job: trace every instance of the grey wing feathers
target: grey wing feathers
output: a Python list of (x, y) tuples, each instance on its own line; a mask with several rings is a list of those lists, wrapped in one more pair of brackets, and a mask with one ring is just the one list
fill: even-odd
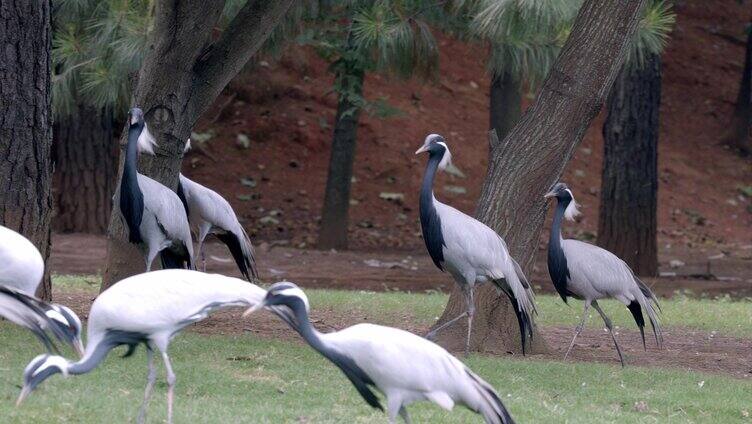
[(149, 213), (153, 214), (159, 224), (164, 230), (168, 239), (175, 241), (181, 241), (187, 249), (192, 259), (193, 257), (193, 250), (191, 234), (185, 209), (180, 199), (176, 193), (165, 186), (142, 174), (138, 174), (139, 187), (143, 193), (145, 213)]
[(494, 388), (474, 373), (469, 369), (465, 367), (465, 372), (471, 380), (475, 388), (483, 401), (476, 412), (480, 413), (484, 418), (485, 422), (491, 424), (514, 424), (514, 421)]
[(39, 300), (7, 286), (0, 285), (0, 316), (33, 332), (36, 336), (49, 352), (59, 352), (53, 340), (45, 330), (47, 328), (54, 327), (55, 323), (51, 323), (45, 312), (49, 307)]

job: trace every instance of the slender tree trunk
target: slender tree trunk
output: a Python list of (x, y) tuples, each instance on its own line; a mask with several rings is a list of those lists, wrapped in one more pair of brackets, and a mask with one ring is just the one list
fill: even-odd
[(521, 114), (521, 85), (520, 80), (505, 72), (500, 75), (493, 75), (491, 80), (490, 91), (490, 97), (489, 112), (490, 110), (489, 128), (496, 131), (497, 136), (502, 140), (510, 132), (519, 119)]
[(732, 121), (730, 139), (730, 144), (738, 148), (743, 155), (749, 155), (752, 151), (752, 142), (750, 139), (750, 132), (752, 128), (752, 23), (750, 23), (747, 29), (747, 40), (745, 52), (745, 60)]
[[(503, 142), (492, 144), (488, 171), (475, 215), (505, 238), (511, 254), (529, 275), (546, 213), (545, 192), (561, 176), (565, 166), (592, 120), (598, 113), (609, 89), (621, 67), (629, 41), (635, 31), (645, 0), (586, 0), (579, 12), (570, 35), (546, 80), (538, 97)], [(521, 351), (517, 323), (509, 302), (487, 283), (479, 288), (476, 295), (476, 314), (471, 345), (475, 351)], [(438, 342), (452, 349), (462, 345), (466, 333), (466, 323), (460, 324), (439, 335)], [(438, 325), (464, 311), (464, 303), (461, 293), (455, 288)], [(532, 347), (533, 352), (546, 348), (537, 334)], [(534, 280), (533, 284), (549, 283)]]
[[(154, 27), (149, 42), (149, 47), (138, 76), (133, 103), (144, 111), (147, 123), (158, 144), (155, 157), (141, 156), (139, 171), (175, 190), (177, 185), (184, 145), (194, 125), (201, 115), (212, 103), (227, 84), (257, 52), (295, 0), (264, 1), (260, 0), (248, 0), (218, 38), (213, 34), (225, 2), (218, 1), (182, 2), (156, 1)], [(144, 271), (144, 261), (135, 246), (127, 242), (123, 223), (118, 208), (113, 208), (108, 229), (108, 252), (102, 290), (121, 279)], [(126, 144), (127, 130), (120, 139), (121, 153)], [(118, 180), (122, 174), (124, 153), (119, 163)]]
[(352, 66), (345, 66), (348, 71), (343, 75), (338, 76), (339, 84), (348, 94), (339, 94), (338, 106), (334, 128), (333, 139), (320, 228), (318, 243), (318, 247), (322, 249), (348, 249), (348, 215), (353, 164), (355, 154), (358, 120), (362, 108), (349, 99), (353, 96), (362, 97), (362, 88), (365, 72)]
[(626, 65), (617, 78), (612, 88), (607, 105), (608, 114), (603, 126), (604, 150), (598, 235), (598, 245), (612, 252), (624, 260), (638, 275), (655, 276), (658, 271), (657, 248), (657, 195), (658, 183), (657, 160), (657, 146), (659, 134), (659, 114), (661, 94), (661, 60), (659, 55), (651, 55), (642, 68)]
[(57, 121), (53, 128), (54, 169), (53, 195), (55, 200), (56, 210), (52, 225), (56, 231), (101, 234), (106, 231), (109, 218), (116, 175), (116, 149), (113, 137), (113, 116), (109, 110), (100, 110), (80, 104), (74, 113)]
[[(49, 1), (33, 0), (1, 0), (0, 5), (0, 223), (22, 234), (34, 243), (46, 262), (50, 251), (50, 221), (52, 213), (51, 188), (51, 164), (50, 159), (52, 135), (51, 129), (50, 76), (51, 22)], [(46, 300), (51, 299), (51, 287), (48, 269), (37, 291), (37, 295)]]

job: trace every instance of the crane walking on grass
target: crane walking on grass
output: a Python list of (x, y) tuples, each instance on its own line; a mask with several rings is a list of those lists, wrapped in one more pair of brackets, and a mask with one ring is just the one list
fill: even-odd
[(169, 343), (176, 334), (189, 325), (207, 318), (209, 314), (217, 310), (233, 306), (251, 307), (263, 301), (266, 291), (253, 284), (234, 278), (188, 270), (169, 269), (141, 274), (127, 278), (115, 284), (99, 295), (92, 305), (88, 321), (87, 344), (83, 358), (75, 363), (60, 356), (41, 355), (32, 360), (24, 371), (24, 384), (17, 402), (19, 404), (43, 381), (55, 374), (75, 375), (88, 373), (101, 363), (112, 349), (122, 345), (129, 346), (125, 356), (131, 355), (140, 343), (146, 347), (149, 373), (143, 401), (138, 418), (139, 423), (144, 423), (146, 411), (156, 380), (156, 370), (154, 364), (154, 349), (160, 350), (166, 369), (168, 390), (167, 399), (168, 412), (167, 422), (172, 423), (174, 390), (176, 379), (168, 353)]
[(132, 108), (129, 113), (128, 139), (119, 193), (119, 208), (127, 227), (129, 242), (137, 244), (143, 253), (146, 267), (146, 271), (150, 271), (154, 259), (159, 253), (163, 268), (193, 268), (193, 247), (188, 220), (183, 204), (177, 194), (162, 184), (138, 172), (137, 167), (138, 153), (141, 152), (153, 155), (156, 143), (147, 126), (141, 108)]
[(309, 321), (309, 303), (307, 297), (299, 287), (289, 282), (280, 282), (271, 286), (262, 302), (247, 311), (244, 316), (264, 307), (275, 313), (303, 337), (309, 345), (341, 370), (368, 404), (374, 408), (383, 409), (372, 388), (376, 388), (386, 396), (387, 410), (390, 423), (395, 423), (398, 415), (408, 424), (410, 420), (406, 406), (413, 402), (428, 400), (449, 411), (458, 403), (483, 416), (487, 424), (506, 424), (514, 422), (494, 389), (457, 359), (439, 346), (423, 338), (399, 329), (370, 324), (360, 324), (335, 332), (324, 334), (318, 332)]
[[(240, 223), (231, 205), (220, 195), (214, 191), (195, 182), (180, 174), (177, 193), (183, 203), (190, 225), (197, 237), (198, 250), (202, 263), (202, 270), (206, 272), (206, 264), (204, 250), (204, 241), (208, 234), (213, 234), (227, 246), (241, 273), (247, 280), (252, 281), (258, 278), (253, 247), (247, 233)], [(190, 139), (186, 145), (186, 150), (190, 147)]]
[(427, 136), (422, 146), (417, 150), (416, 155), (428, 151), (429, 157), (420, 194), (420, 218), (423, 237), (429, 254), (437, 267), (442, 271), (448, 271), (461, 289), (466, 301), (466, 312), (448, 321), (429, 333), (426, 337), (431, 339), (441, 330), (453, 324), (467, 315), (468, 325), (465, 354), (469, 353), (473, 319), (475, 310), (474, 295), (475, 286), (487, 281), (491, 282), (508, 297), (511, 302), (519, 324), (523, 355), (525, 351), (527, 337), (533, 335), (533, 325), (532, 314), (536, 311), (532, 289), (519, 264), (510, 256), (505, 242), (497, 233), (484, 224), (452, 207), (439, 202), (434, 196), (433, 189), (434, 178), (438, 170), (443, 170), (451, 163), (451, 154), (444, 138), (436, 133)]
[(82, 357), (84, 349), (81, 339), (81, 322), (77, 315), (66, 306), (48, 303), (14, 288), (0, 284), (0, 316), (31, 331), (40, 341), (50, 353), (60, 353), (50, 333), (59, 341), (70, 345)]
[(613, 340), (622, 365), (624, 366), (624, 358), (613, 331), (611, 322), (596, 300), (612, 298), (625, 304), (633, 316), (641, 334), (644, 348), (646, 349), (644, 331), (645, 321), (642, 311), (645, 310), (650, 321), (658, 347), (662, 346), (662, 333), (656, 309), (660, 310), (656, 297), (648, 287), (637, 277), (625, 262), (607, 250), (581, 241), (561, 238), (561, 228), (563, 217), (572, 220), (578, 213), (577, 204), (571, 191), (565, 183), (556, 183), (544, 198), (557, 198), (557, 204), (550, 233), (548, 249), (548, 265), (549, 273), (555, 288), (566, 304), (568, 296), (585, 301), (583, 317), (565, 354), (565, 361), (572, 349), (576, 338), (582, 332), (591, 304), (602, 318)]

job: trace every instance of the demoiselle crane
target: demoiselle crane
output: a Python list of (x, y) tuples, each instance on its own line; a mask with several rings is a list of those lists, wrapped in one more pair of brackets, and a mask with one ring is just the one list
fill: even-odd
[(44, 261), (39, 251), (33, 243), (20, 234), (6, 227), (0, 225), (0, 284), (17, 289), (29, 295), (33, 296), (44, 275)]
[(147, 127), (142, 110), (134, 107), (129, 113), (128, 139), (119, 194), (119, 209), (127, 226), (129, 242), (137, 244), (143, 253), (147, 271), (151, 270), (153, 260), (159, 253), (163, 268), (193, 268), (193, 247), (188, 220), (182, 202), (176, 193), (158, 182), (137, 172), (137, 161), (139, 152), (153, 155), (156, 142)]
[(177, 193), (183, 203), (191, 227), (197, 236), (198, 252), (201, 257), (203, 271), (207, 270), (203, 244), (208, 234), (213, 234), (227, 246), (241, 273), (247, 280), (252, 281), (258, 278), (252, 244), (245, 230), (240, 223), (231, 205), (220, 195), (214, 191), (195, 182), (180, 174), (179, 183)]
[(503, 424), (514, 422), (493, 387), (476, 375), (460, 361), (438, 345), (414, 334), (394, 328), (370, 324), (358, 324), (339, 331), (325, 334), (319, 333), (312, 325), (309, 319), (309, 302), (303, 291), (291, 282), (279, 282), (270, 287), (263, 301), (245, 312), (244, 316), (265, 307), (272, 311), (298, 332), (311, 347), (338, 367), (352, 383), (363, 398), (370, 406), (383, 410), (380, 401), (371, 388), (375, 388), (386, 396), (387, 412), (390, 422), (395, 423), (398, 415), (407, 423), (411, 423), (406, 406), (413, 402), (428, 400), (447, 410), (452, 410), (456, 402), (483, 416), (486, 423)]
[(66, 306), (46, 302), (14, 288), (0, 284), (0, 316), (31, 331), (42, 343), (49, 353), (59, 353), (53, 338), (48, 333), (52, 333), (56, 339), (73, 347), (81, 357), (84, 351), (81, 336), (82, 325), (80, 320), (76, 314)]
[(584, 301), (583, 317), (565, 354), (565, 360), (573, 347), (575, 340), (584, 327), (591, 304), (600, 315), (611, 335), (621, 363), (624, 367), (624, 359), (613, 330), (611, 322), (596, 300), (612, 298), (625, 304), (633, 316), (642, 336), (643, 346), (646, 350), (644, 331), (645, 321), (642, 310), (646, 311), (652, 327), (658, 347), (662, 346), (662, 333), (656, 310), (659, 306), (655, 295), (633, 272), (625, 262), (612, 253), (599, 247), (575, 239), (563, 239), (561, 233), (562, 219), (572, 220), (579, 214), (578, 207), (571, 190), (563, 183), (556, 183), (544, 198), (557, 198), (557, 204), (550, 233), (548, 249), (548, 264), (549, 274), (556, 290), (565, 302), (569, 296)]
[(523, 355), (525, 351), (527, 335), (532, 336), (533, 321), (532, 314), (536, 312), (532, 289), (520, 266), (510, 255), (505, 242), (495, 231), (479, 221), (437, 200), (433, 192), (434, 179), (438, 170), (443, 170), (451, 163), (451, 154), (444, 138), (436, 134), (429, 134), (416, 154), (428, 152), (429, 157), (420, 193), (419, 204), (422, 233), (428, 252), (438, 270), (449, 272), (462, 291), (466, 302), (466, 312), (452, 319), (430, 332), (426, 337), (431, 339), (441, 330), (453, 324), (467, 315), (468, 325), (465, 354), (469, 353), (472, 324), (475, 310), (474, 293), (475, 286), (487, 281), (491, 282), (508, 297), (511, 302), (519, 324)]
[(168, 391), (167, 395), (168, 423), (172, 422), (174, 390), (176, 379), (168, 353), (169, 343), (176, 334), (189, 325), (207, 318), (209, 314), (217, 310), (234, 306), (252, 307), (263, 301), (266, 292), (257, 286), (236, 278), (190, 270), (169, 269), (150, 272), (129, 277), (112, 286), (99, 295), (93, 303), (89, 314), (85, 354), (81, 360), (73, 362), (60, 356), (40, 355), (33, 359), (24, 370), (24, 385), (17, 401), (18, 405), (43, 381), (55, 374), (74, 375), (88, 373), (101, 363), (112, 349), (122, 345), (128, 345), (126, 356), (131, 355), (140, 343), (145, 345), (149, 370), (144, 398), (138, 417), (140, 423), (145, 420), (146, 409), (156, 381), (156, 370), (154, 364), (154, 349), (159, 350), (166, 368)]

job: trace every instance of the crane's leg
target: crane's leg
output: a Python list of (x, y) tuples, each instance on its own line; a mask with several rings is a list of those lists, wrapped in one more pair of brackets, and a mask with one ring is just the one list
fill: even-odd
[(619, 346), (613, 330), (611, 321), (605, 314), (597, 302), (598, 301), (593, 301), (593, 306), (598, 312), (602, 318), (608, 330), (611, 335), (617, 351), (622, 367), (624, 367), (625, 363), (622, 352)]
[(411, 420), (409, 416), (408, 412), (404, 405), (402, 406), (401, 406), (399, 410), (399, 414), (402, 418), (406, 424), (411, 424)]
[(142, 424), (145, 422), (146, 410), (153, 392), (153, 390), (156, 380), (157, 374), (154, 362), (154, 354), (152, 348), (147, 345), (147, 356), (148, 366), (147, 383), (142, 404), (140, 408), (137, 423)]
[(211, 225), (204, 224), (199, 227), (198, 244), (198, 248), (202, 263), (202, 272), (206, 272), (206, 262), (204, 248), (204, 242), (206, 237), (211, 229)]
[(574, 336), (565, 354), (564, 360), (566, 360), (573, 347), (574, 343), (576, 339), (583, 330), (585, 323), (587, 319), (590, 306), (591, 302), (589, 300), (585, 300), (585, 304), (583, 314), (581, 321), (577, 327), (576, 327)]
[(474, 299), (474, 286), (470, 286), (466, 293), (467, 311), (468, 323), (466, 343), (465, 350), (465, 357), (469, 357), (471, 335), (472, 333), (472, 327), (475, 310)]
[(167, 374), (168, 393), (167, 398), (168, 408), (167, 423), (172, 424), (173, 409), (174, 391), (174, 386), (176, 381), (176, 377), (173, 371), (169, 357), (166, 351), (162, 351), (162, 356), (165, 366)]
[[(426, 334), (425, 338), (429, 340), (433, 340), (438, 332), (452, 325), (463, 317), (468, 316), (469, 318), (470, 311), (468, 307), (465, 312), (450, 320)], [(473, 291), (469, 287), (463, 286), (462, 290), (466, 301), (466, 304), (470, 304), (472, 302), (468, 298), (469, 296), (472, 297), (472, 293), (468, 294), (468, 293)]]
[(151, 247), (147, 247), (147, 253), (145, 258), (146, 266), (146, 272), (150, 271), (154, 260), (159, 252), (157, 249), (152, 249)]

